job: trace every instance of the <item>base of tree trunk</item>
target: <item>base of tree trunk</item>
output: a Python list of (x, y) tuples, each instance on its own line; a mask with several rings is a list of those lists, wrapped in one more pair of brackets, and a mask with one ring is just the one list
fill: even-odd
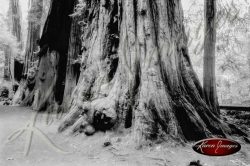
[(176, 140), (178, 142), (198, 140), (209, 137), (227, 137), (233, 134), (240, 135), (247, 135), (234, 126), (223, 122), (206, 103), (200, 83), (192, 67), (187, 49), (187, 39), (184, 28), (182, 10), (180, 2), (176, 0), (168, 1), (163, 0), (151, 1), (139, 1), (135, 0), (121, 1), (115, 0), (107, 4), (103, 1), (89, 2), (86, 4), (88, 11), (83, 20), (86, 24), (86, 30), (82, 35), (82, 45), (86, 48), (83, 54), (83, 69), (78, 83), (72, 95), (72, 101), (69, 113), (63, 119), (58, 131), (62, 132), (69, 128), (73, 133), (78, 132), (83, 132), (87, 135), (91, 135), (96, 131), (118, 130), (126, 128), (132, 128), (134, 139), (139, 142), (161, 138)]

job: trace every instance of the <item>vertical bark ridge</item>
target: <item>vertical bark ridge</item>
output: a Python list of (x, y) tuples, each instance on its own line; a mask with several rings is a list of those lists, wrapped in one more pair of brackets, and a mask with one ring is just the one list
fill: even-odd
[(72, 21), (70, 38), (69, 41), (68, 57), (67, 62), (65, 85), (65, 89), (63, 101), (63, 104), (66, 110), (67, 109), (69, 108), (72, 101), (72, 97), (71, 95), (74, 89), (78, 82), (80, 74), (80, 69), (81, 65), (80, 60), (81, 48), (82, 50), (81, 41), (81, 26), (79, 23), (81, 17), (77, 16), (75, 16)]

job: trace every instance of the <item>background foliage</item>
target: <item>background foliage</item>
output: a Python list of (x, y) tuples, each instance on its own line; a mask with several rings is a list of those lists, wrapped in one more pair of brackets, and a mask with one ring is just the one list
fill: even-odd
[[(216, 71), (217, 87), (219, 102), (225, 104), (250, 104), (250, 47), (250, 2), (246, 0), (238, 0), (237, 3), (232, 0), (221, 0), (217, 2), (217, 32), (216, 55)], [(204, 34), (204, 1), (188, 0), (189, 5), (184, 6), (184, 10), (186, 30), (189, 40), (189, 51), (195, 70), (198, 74), (200, 81), (202, 81), (203, 73), (203, 68)]]

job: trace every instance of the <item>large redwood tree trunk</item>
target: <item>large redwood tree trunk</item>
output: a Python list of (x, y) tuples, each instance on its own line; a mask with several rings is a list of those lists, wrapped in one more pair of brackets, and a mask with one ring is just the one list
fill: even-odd
[(70, 127), (73, 132), (84, 132), (88, 135), (92, 134), (97, 130), (105, 131), (111, 129), (132, 128), (136, 140), (155, 139), (161, 137), (182, 140), (196, 140), (214, 135), (225, 137), (228, 133), (242, 133), (236, 129), (231, 129), (218, 118), (209, 106), (203, 96), (203, 90), (193, 69), (190, 60), (187, 47), (187, 39), (184, 28), (183, 21), (183, 13), (180, 0), (115, 0), (111, 1), (107, 0), (85, 0), (81, 5), (86, 7), (82, 9), (83, 18), (81, 22), (83, 23), (82, 44), (83, 49), (82, 58), (82, 69), (79, 81), (72, 95), (72, 102), (69, 113), (65, 116), (59, 128), (60, 133)]

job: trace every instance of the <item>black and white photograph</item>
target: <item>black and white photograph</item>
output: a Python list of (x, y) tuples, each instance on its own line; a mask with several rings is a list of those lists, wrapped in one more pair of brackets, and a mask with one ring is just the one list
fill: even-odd
[(0, 166), (250, 166), (250, 0), (0, 0)]

